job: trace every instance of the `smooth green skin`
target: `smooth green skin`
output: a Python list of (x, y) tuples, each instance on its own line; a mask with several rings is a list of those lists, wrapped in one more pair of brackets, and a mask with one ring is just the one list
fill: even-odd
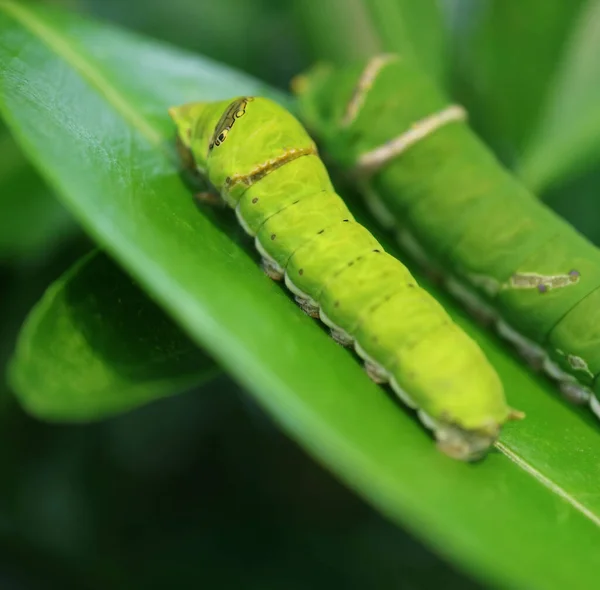
[(297, 200), (297, 189), (306, 176), (316, 179), (313, 184), (316, 193), (330, 192), (334, 190), (321, 160), (315, 157), (299, 158), (273, 171), (256, 184), (249, 187), (238, 202), (238, 210), (250, 230), (254, 233), (258, 231), (264, 220), (283, 208), (289, 206)]
[[(248, 225), (266, 252), (282, 269), (291, 271), (289, 277), (297, 287), (320, 305), (322, 301), (333, 306), (334, 315), (368, 355), (389, 372), (420, 408), (437, 420), (494, 435), (510, 415), (499, 378), (476, 344), (453, 325), (443, 308), (418, 286), (403, 265), (389, 256), (363, 226), (357, 224), (343, 201), (332, 189), (327, 172), (314, 153), (295, 158), (287, 181), (288, 163), (273, 168), (274, 164), (295, 151), (314, 148), (312, 139), (292, 114), (270, 99), (257, 97), (248, 102), (238, 99), (213, 103), (188, 104), (170, 109), (182, 146), (189, 150), (198, 168), (233, 209), (243, 199), (245, 206), (238, 214), (246, 225), (242, 211), (251, 210)], [(352, 277), (354, 263), (366, 257), (371, 276), (380, 278), (370, 282), (333, 280), (338, 272)], [(248, 176), (266, 167), (274, 170), (250, 186), (246, 183), (232, 185), (231, 179)], [(237, 111), (239, 119), (224, 119)], [(261, 214), (263, 197), (267, 205)]]
[[(595, 362), (589, 365), (590, 372), (595, 375), (600, 372), (600, 362), (595, 352), (600, 348), (600, 335), (595, 331), (589, 329), (591, 318), (595, 317), (600, 306), (600, 290), (597, 290), (583, 300), (569, 315), (569, 322), (560, 322), (552, 332), (548, 342), (549, 348), (554, 351), (555, 358), (559, 359), (562, 367), (569, 367), (561, 346), (563, 341), (577, 341), (579, 350), (583, 358), (594, 358)], [(589, 375), (582, 371), (578, 371), (579, 379), (585, 383), (590, 381)]]
[(305, 449), (389, 518), (426, 540), (436, 550), (489, 585), (536, 590), (595, 587), (600, 557), (600, 509), (597, 425), (590, 416), (558, 401), (550, 386), (534, 378), (485, 331), (478, 328), (440, 291), (434, 292), (455, 320), (477, 340), (501, 375), (512, 401), (528, 415), (526, 423), (506, 425), (498, 449), (477, 466), (458, 463), (439, 454), (420, 425), (367, 377), (352, 355), (337, 345), (288, 298), (285, 292), (256, 269), (256, 256), (232, 217), (199, 212), (177, 174), (172, 125), (166, 111), (170, 105), (193, 100), (214, 100), (238, 94), (278, 94), (257, 81), (205, 60), (69, 15), (2, 1), (0, 5), (0, 108), (23, 147), (86, 229), (122, 264), (179, 324), (232, 374)]
[(199, 350), (143, 291), (104, 254), (92, 253), (82, 259), (53, 284), (30, 313), (21, 331), (10, 369), (11, 385), (23, 406), (32, 414), (46, 420), (59, 421), (82, 421), (97, 420), (138, 407), (160, 398), (187, 390), (203, 382), (218, 371), (214, 363)]
[[(595, 393), (600, 393), (600, 347), (594, 348), (589, 344), (600, 340), (600, 312), (595, 311), (584, 327), (579, 308), (585, 298), (600, 288), (600, 251), (563, 220), (546, 207), (506, 172), (480, 140), (461, 122), (452, 122), (437, 130), (388, 163), (368, 180), (371, 190), (379, 195), (400, 226), (408, 227), (436, 265), (446, 272), (450, 269), (497, 309), (505, 320), (523, 335), (545, 347), (553, 360), (587, 385), (594, 383)], [(338, 72), (323, 65), (302, 77), (296, 87), (300, 95), (301, 110), (311, 129), (321, 136), (326, 150), (343, 165), (350, 169), (360, 155), (402, 134), (415, 122), (447, 106), (448, 102), (417, 66), (405, 57), (390, 62), (383, 68), (366, 94), (362, 110), (350, 126), (341, 126), (342, 117), (363, 69), (353, 65)], [(579, 282), (546, 291), (510, 288), (509, 280), (514, 273), (537, 273), (543, 275), (565, 275), (573, 270), (580, 272)], [(565, 361), (569, 354), (584, 360), (594, 375), (592, 379)], [(489, 294), (480, 278), (497, 283), (497, 292)], [(335, 108), (327, 104), (330, 99), (336, 101)]]
[[(307, 242), (296, 251), (286, 264), (286, 276), (304, 292), (314, 293), (322, 306), (326, 300), (330, 303), (332, 321), (349, 332), (353, 331), (360, 318), (360, 313), (365, 311), (376, 295), (394, 288), (395, 284), (384, 281), (386, 272), (397, 272), (398, 266), (386, 257), (379, 256), (382, 246), (367, 229), (356, 223), (339, 223), (327, 229), (327, 238)], [(378, 280), (358, 278), (354, 284), (361, 287), (352, 299), (345, 301), (343, 308), (335, 298), (337, 293), (344, 293), (352, 291), (357, 268), (370, 273), (370, 277), (377, 276)], [(404, 284), (413, 280), (408, 270), (404, 268), (405, 273), (397, 278)], [(348, 266), (347, 260), (353, 261), (352, 266)], [(342, 287), (340, 281), (344, 281), (346, 286)], [(333, 318), (340, 320), (340, 325)], [(345, 252), (341, 258), (340, 251)], [(324, 282), (321, 277), (327, 277)], [(382, 288), (382, 282), (386, 288)]]

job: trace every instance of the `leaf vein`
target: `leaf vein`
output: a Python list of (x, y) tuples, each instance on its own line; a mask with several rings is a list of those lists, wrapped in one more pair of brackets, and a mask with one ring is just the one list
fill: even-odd
[(600, 528), (600, 516), (597, 515), (577, 500), (567, 491), (548, 478), (515, 452), (503, 443), (497, 442), (495, 447), (518, 466), (525, 471), (545, 487), (568, 503), (575, 509)]
[(1, 9), (43, 42), (57, 55), (62, 58), (81, 74), (96, 90), (100, 92), (113, 107), (152, 144), (159, 145), (163, 142), (163, 135), (135, 110), (127, 100), (109, 81), (104, 75), (80, 54), (67, 44), (64, 39), (44, 23), (39, 20), (34, 14), (22, 5), (18, 5), (10, 0), (4, 0), (0, 5)]

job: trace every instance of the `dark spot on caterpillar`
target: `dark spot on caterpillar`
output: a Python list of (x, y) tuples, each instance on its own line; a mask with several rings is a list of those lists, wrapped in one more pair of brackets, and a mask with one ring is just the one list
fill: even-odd
[(343, 222), (349, 222), (349, 220), (348, 219), (344, 219)]
[(317, 231), (318, 235), (323, 234), (325, 230), (323, 229), (321, 230), (318, 232)]
[(300, 201), (301, 200), (297, 200), (293, 202), (292, 205), (298, 204)]
[(298, 273), (299, 275), (303, 275), (303, 271), (304, 273), (303, 269), (299, 269)]
[(271, 234), (270, 238), (271, 240), (275, 240), (276, 236), (276, 234)]
[(334, 307), (337, 307), (335, 308), (339, 307), (339, 301), (335, 301), (334, 303)]
[(540, 293), (545, 293), (548, 291), (548, 287), (544, 284), (539, 284), (537, 288)]
[(409, 283), (406, 285), (410, 288), (415, 288), (415, 284)]
[(259, 199), (256, 197), (252, 199), (252, 203), (254, 204), (258, 202)]
[(348, 261), (348, 265), (349, 267), (353, 265), (354, 263), (354, 261), (350, 261), (349, 263)]
[(382, 252), (378, 249), (374, 249), (373, 252), (378, 253)]
[(231, 177), (227, 176), (229, 177), (226, 177), (225, 182), (228, 186), (231, 182)]

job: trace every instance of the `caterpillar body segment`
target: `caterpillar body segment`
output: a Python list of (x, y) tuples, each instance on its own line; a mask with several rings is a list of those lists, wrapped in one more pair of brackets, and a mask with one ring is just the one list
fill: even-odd
[(442, 307), (417, 284), (404, 265), (387, 253), (367, 229), (357, 223), (341, 198), (335, 193), (312, 139), (296, 119), (284, 109), (266, 98), (240, 97), (229, 101), (190, 104), (169, 109), (176, 126), (184, 163), (192, 161), (200, 173), (204, 174), (234, 212), (245, 231), (253, 237), (268, 276), (284, 281), (304, 310), (311, 316), (321, 318), (337, 341), (353, 348), (364, 361), (368, 374), (378, 382), (387, 382), (409, 406), (416, 407), (423, 422), (434, 431), (439, 447), (449, 456), (466, 461), (481, 458), (497, 438), (504, 422), (521, 416), (507, 406), (499, 378), (477, 345), (454, 324)]
[[(587, 401), (599, 418), (600, 374), (600, 251), (526, 189), (502, 167), (492, 153), (467, 127), (464, 109), (449, 103), (416, 65), (404, 57), (380, 56), (362, 64), (338, 70), (323, 64), (298, 78), (293, 86), (299, 97), (301, 116), (332, 158), (359, 181), (371, 210), (388, 226), (395, 225), (400, 244), (425, 267), (441, 275), (452, 294), (477, 315), (482, 316), (510, 341), (532, 366), (539, 367), (558, 383), (561, 391), (572, 400)], [(333, 99), (339, 103), (334, 108), (327, 103)], [(355, 81), (353, 87), (348, 81), (352, 75)]]

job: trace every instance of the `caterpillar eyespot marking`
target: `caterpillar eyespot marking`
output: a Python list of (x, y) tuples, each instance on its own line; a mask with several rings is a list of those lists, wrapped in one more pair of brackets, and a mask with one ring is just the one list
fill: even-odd
[[(336, 341), (354, 350), (371, 378), (379, 383), (387, 383), (406, 405), (419, 411), (419, 417), (434, 434), (438, 448), (454, 459), (469, 461), (481, 458), (495, 441), (503, 424), (519, 415), (507, 405), (500, 380), (478, 346), (452, 322), (439, 304), (425, 291), (419, 287), (404, 265), (385, 252), (367, 229), (355, 221), (342, 199), (335, 193), (328, 174), (317, 153), (313, 140), (289, 112), (268, 99), (244, 97), (225, 101), (195, 104), (169, 109), (180, 137), (190, 129), (196, 130), (185, 144), (199, 169), (205, 170), (209, 183), (219, 189), (224, 203), (234, 210), (239, 223), (253, 238), (267, 276), (283, 282), (304, 312), (323, 321)], [(279, 146), (271, 134), (274, 125), (279, 126), (287, 144)], [(361, 101), (357, 98), (353, 113), (357, 116)], [(251, 150), (247, 141), (255, 142)]]
[(225, 110), (216, 125), (208, 147), (209, 151), (223, 144), (237, 119), (241, 118), (245, 113), (247, 104), (253, 99), (250, 97), (243, 97), (231, 104), (228, 109)]
[(570, 398), (583, 399), (591, 392), (591, 410), (600, 415), (600, 250), (543, 204), (512, 176), (468, 127), (466, 110), (451, 103), (408, 55), (396, 60), (382, 56), (338, 69), (325, 65), (303, 74), (298, 90), (299, 116), (314, 133), (330, 159), (354, 179), (369, 209), (383, 226), (393, 230), (402, 249), (435, 280), (443, 284), (482, 323), (496, 327), (533, 369), (546, 373)]

